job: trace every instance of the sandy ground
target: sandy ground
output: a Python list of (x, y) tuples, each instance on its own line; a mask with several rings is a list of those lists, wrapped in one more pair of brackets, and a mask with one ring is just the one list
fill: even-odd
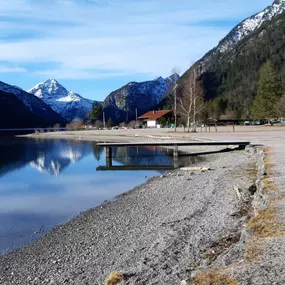
[(174, 129), (135, 129), (103, 130), (87, 130), (72, 132), (68, 131), (64, 132), (56, 132), (28, 135), (32, 137), (51, 138), (59, 138), (80, 139), (96, 141), (130, 141), (142, 140), (142, 138), (149, 139), (154, 139), (158, 138), (163, 139), (194, 139), (201, 138), (223, 140), (250, 140), (254, 143), (263, 143), (268, 136), (275, 136), (285, 133), (285, 127), (271, 126), (235, 126), (235, 133), (232, 126), (226, 126), (224, 127), (218, 127), (216, 133), (214, 127), (211, 127), (206, 133), (204, 128), (202, 133), (200, 128), (197, 129), (198, 133), (190, 133), (184, 132), (182, 128), (177, 128), (177, 132), (174, 132)]

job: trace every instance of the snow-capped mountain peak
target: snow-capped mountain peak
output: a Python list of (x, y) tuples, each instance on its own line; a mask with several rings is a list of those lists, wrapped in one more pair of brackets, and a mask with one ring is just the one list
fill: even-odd
[(262, 11), (246, 19), (236, 26), (219, 44), (217, 48), (218, 51), (224, 53), (238, 42), (251, 33), (261, 26), (265, 22), (271, 20), (273, 17), (278, 15), (285, 11), (285, 0), (275, 0), (272, 5), (266, 8)]
[(92, 108), (94, 101), (92, 100), (86, 99), (81, 96), (80, 95), (68, 90), (64, 87), (54, 78), (50, 78), (36, 85), (27, 92), (33, 94), (44, 101), (47, 104), (55, 111), (63, 116), (66, 120), (71, 121), (78, 118), (81, 119), (85, 119), (90, 112)]
[(39, 83), (29, 90), (27, 92), (31, 93), (40, 98), (43, 98), (48, 97), (52, 95), (54, 95), (58, 97), (66, 96), (68, 93), (68, 92), (59, 82), (52, 78), (51, 78), (47, 80)]

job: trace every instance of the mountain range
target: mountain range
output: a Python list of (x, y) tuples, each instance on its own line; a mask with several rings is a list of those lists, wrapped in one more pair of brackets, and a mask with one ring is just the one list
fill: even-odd
[(126, 121), (130, 121), (136, 119), (136, 114), (140, 115), (148, 111), (153, 108), (157, 107), (164, 98), (171, 90), (174, 86), (179, 77), (176, 73), (166, 78), (159, 77), (155, 80), (142, 82), (131, 82), (116, 90), (110, 93), (103, 102), (103, 106), (106, 117), (109, 118), (111, 117), (113, 121), (117, 122)]
[[(19, 87), (0, 82), (0, 119), (2, 119), (0, 123), (0, 128), (31, 128), (52, 126), (57, 123), (64, 124), (75, 119), (85, 120), (88, 116), (92, 109), (92, 106), (95, 101), (87, 99), (74, 92), (69, 91), (56, 80), (52, 78), (38, 84), (26, 92)], [(108, 95), (102, 104), (107, 118), (111, 118), (116, 122), (127, 120), (135, 119), (136, 109), (138, 114), (145, 112), (157, 106), (168, 92), (172, 89), (176, 81), (179, 77), (176, 73), (171, 76), (166, 78), (160, 77), (152, 81), (140, 82), (132, 82), (115, 91)]]
[(52, 126), (57, 123), (65, 124), (63, 123), (67, 122), (57, 113), (53, 111), (50, 107), (37, 97), (30, 94), (26, 92), (18, 87), (10, 85), (0, 81), (0, 128), (23, 128)]
[[(112, 118), (114, 122), (129, 121), (135, 119), (136, 113), (141, 114), (157, 106), (165, 96), (173, 87), (179, 76), (178, 74), (174, 74), (169, 77), (165, 78), (160, 77), (152, 81), (140, 82), (131, 82), (120, 88), (110, 93), (102, 103), (106, 118)], [(69, 91), (55, 80), (51, 78), (43, 82), (39, 83), (28, 91), (28, 93), (33, 94), (49, 106), (56, 112), (62, 116), (65, 120), (69, 122), (75, 119), (80, 119), (85, 120), (92, 109), (92, 106), (95, 101), (87, 99), (73, 92)]]
[(178, 89), (182, 89), (187, 82), (189, 76), (194, 68), (198, 73), (203, 84), (205, 92), (205, 96), (207, 100), (216, 100), (223, 99), (227, 104), (225, 112), (231, 119), (238, 118), (245, 118), (250, 117), (250, 110), (252, 102), (257, 92), (257, 87), (259, 76), (259, 70), (266, 61), (270, 60), (281, 78), (284, 88), (285, 86), (285, 39), (284, 35), (285, 25), (285, 0), (275, 0), (273, 4), (262, 11), (246, 19), (232, 29), (228, 35), (220, 41), (218, 45), (207, 53), (182, 75), (178, 83)]

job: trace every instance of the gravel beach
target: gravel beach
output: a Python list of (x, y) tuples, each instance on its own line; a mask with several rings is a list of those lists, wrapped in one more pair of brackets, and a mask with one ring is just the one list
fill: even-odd
[(255, 158), (245, 151), (237, 151), (220, 154), (207, 155), (207, 161), (198, 166), (210, 167), (210, 171), (200, 172), (179, 170), (151, 179), (146, 183), (118, 197), (84, 213), (64, 225), (58, 227), (44, 237), (37, 240), (24, 248), (0, 257), (0, 284), (79, 284), (102, 285), (111, 271), (121, 271), (132, 275), (126, 284), (180, 284), (181, 280), (188, 280), (193, 271), (210, 265), (219, 256), (239, 240), (243, 228), (248, 219), (251, 198), (249, 188), (254, 182), (255, 178), (250, 175), (248, 169), (255, 162)]
[[(223, 284), (260, 285), (285, 285), (285, 225), (284, 221), (285, 195), (284, 185), (285, 181), (285, 126), (236, 126), (234, 133), (232, 126), (218, 127), (217, 132), (201, 130), (197, 133), (185, 133), (181, 128), (175, 132), (169, 129), (118, 130), (47, 133), (29, 136), (37, 138), (51, 138), (99, 141), (134, 141), (175, 139), (182, 140), (216, 140), (229, 141), (244, 140), (264, 147), (248, 149), (257, 161), (256, 171), (252, 171), (252, 163), (247, 174), (243, 173), (251, 159), (244, 152), (215, 155), (216, 161), (212, 161), (214, 171), (193, 175), (179, 171), (171, 176), (155, 179), (127, 194), (126, 197), (138, 197), (133, 193), (147, 193), (156, 215), (146, 205), (145, 214), (148, 223), (139, 226), (133, 219), (140, 221), (140, 212), (136, 212), (138, 216), (128, 215), (127, 227), (116, 221), (118, 226), (113, 232), (115, 238), (121, 230), (121, 237), (115, 245), (112, 244), (95, 259), (93, 249), (98, 247), (96, 242), (87, 250), (83, 247), (69, 255), (73, 261), (66, 262), (64, 266), (51, 256), (42, 262), (36, 253), (28, 253), (37, 251), (44, 256), (42, 246), (36, 243), (23, 250), (0, 258), (0, 284), (102, 284), (110, 271), (119, 270), (135, 274), (126, 284), (185, 284), (198, 285)], [(51, 238), (58, 230), (58, 236), (74, 232), (72, 224), (92, 214), (87, 213), (62, 228), (51, 233)], [(144, 225), (153, 238), (144, 246), (139, 247), (146, 234), (140, 232)], [(252, 190), (256, 190), (253, 198), (248, 196), (248, 185), (252, 183), (253, 175), (257, 179)], [(81, 265), (85, 259), (80, 256), (92, 250), (92, 258), (85, 260), (91, 267)], [(111, 202), (99, 209), (91, 210), (94, 215), (99, 211), (109, 211)], [(133, 205), (126, 206), (140, 209), (146, 204), (141, 201), (135, 201)], [(111, 226), (114, 217), (110, 213), (105, 227)], [(53, 274), (57, 267), (53, 265), (46, 266), (55, 261), (62, 273)], [(90, 222), (89, 229), (97, 226), (98, 222), (95, 218)], [(46, 247), (53, 252), (56, 246), (51, 242)], [(42, 277), (32, 282), (26, 281), (28, 275), (31, 278)], [(171, 217), (174, 212), (181, 217), (177, 219)], [(65, 283), (57, 276), (67, 276)], [(36, 265), (42, 270), (30, 271)], [(78, 281), (75, 277), (81, 275), (84, 281)], [(135, 244), (128, 242), (134, 236)], [(252, 215), (247, 223), (248, 211)], [(78, 243), (84, 238), (76, 236)], [(59, 254), (52, 253), (55, 257), (61, 259)], [(175, 191), (175, 195), (170, 196), (171, 190)], [(70, 243), (65, 250), (72, 249)], [(115, 203), (121, 203), (122, 196)], [(113, 238), (107, 235), (103, 240)], [(69, 242), (77, 243), (71, 237)], [(74, 272), (74, 277), (70, 277), (70, 272)], [(184, 277), (187, 282), (180, 283)], [(154, 222), (149, 227), (149, 220)], [(85, 229), (88, 234), (93, 231)], [(155, 197), (156, 192), (162, 195)], [(46, 243), (50, 238), (45, 236)], [(213, 190), (213, 186), (221, 190)], [(137, 236), (133, 235), (137, 228)], [(166, 225), (165, 232), (161, 229)], [(185, 186), (186, 181), (192, 181)], [(170, 220), (164, 224), (163, 220)], [(117, 253), (121, 249), (118, 259)], [(106, 264), (100, 263), (104, 259)], [(161, 203), (168, 199), (166, 204)], [(247, 177), (250, 172), (252, 177)], [(235, 186), (240, 184), (245, 186)], [(240, 240), (238, 236), (241, 232)]]

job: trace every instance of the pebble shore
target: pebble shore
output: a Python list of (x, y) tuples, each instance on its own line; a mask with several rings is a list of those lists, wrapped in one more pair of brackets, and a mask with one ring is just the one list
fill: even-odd
[(179, 285), (183, 279), (188, 280), (193, 272), (208, 266), (220, 255), (240, 239), (242, 229), (248, 218), (247, 203), (237, 194), (237, 188), (244, 197), (250, 198), (249, 187), (254, 183), (254, 179), (247, 173), (248, 165), (255, 162), (254, 157), (245, 151), (237, 151), (220, 154), (207, 155), (207, 160), (198, 166), (210, 168), (210, 170), (199, 172), (176, 170), (160, 177), (152, 178), (148, 182), (105, 203), (80, 215), (66, 224), (59, 226), (45, 236), (33, 242), (24, 248), (0, 257), (0, 284), (55, 284), (102, 285), (111, 271), (121, 271), (131, 275), (127, 283), (139, 285), (148, 284), (160, 284)]

